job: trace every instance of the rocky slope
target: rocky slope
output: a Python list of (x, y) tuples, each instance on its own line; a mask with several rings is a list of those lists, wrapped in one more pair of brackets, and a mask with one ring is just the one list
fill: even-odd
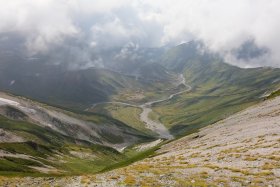
[[(99, 144), (112, 147), (119, 149), (131, 145), (145, 137), (145, 135), (132, 128), (121, 123), (116, 121), (105, 120), (101, 120), (98, 122), (94, 122), (94, 117), (91, 117), (91, 120), (86, 120), (86, 116), (79, 115), (56, 108), (45, 105), (23, 98), (11, 96), (4, 93), (0, 93), (0, 114), (11, 120), (26, 121), (57, 132), (65, 136), (69, 136), (69, 137), (90, 142), (95, 144)], [(10, 133), (6, 131), (5, 137), (10, 137), (15, 136)], [(14, 137), (14, 139), (22, 140), (22, 137)]]
[(113, 165), (121, 162), (123, 163), (134, 159), (139, 160), (137, 156), (138, 151), (130, 152), (129, 154), (118, 152), (124, 148), (136, 144), (156, 139), (136, 130), (115, 119), (85, 112), (81, 113), (76, 113), (57, 108), (28, 99), (0, 92), (0, 175), (19, 176), (62, 175), (72, 175), (93, 174)]
[[(154, 185), (173, 186), (179, 185), (184, 186), (192, 185), (197, 186), (202, 186), (208, 184), (224, 186), (251, 186), (276, 186), (280, 184), (280, 145), (280, 97), (263, 102), (217, 123), (202, 129), (197, 133), (185, 137), (165, 145), (161, 149), (157, 151), (157, 155), (134, 164), (128, 167), (97, 176), (95, 181), (102, 181), (99, 183), (92, 180), (91, 182), (99, 185), (136, 184), (152, 186)], [(106, 182), (101, 178), (108, 179), (116, 177), (118, 178)]]
[(280, 182), (280, 125), (280, 96), (274, 99), (265, 101), (258, 104), (217, 123), (202, 129), (198, 132), (169, 143), (161, 147), (153, 156), (126, 167), (107, 172), (102, 174), (54, 179), (46, 178), (17, 178), (11, 179), (1, 178), (2, 185), (16, 183), (28, 186), (36, 186), (37, 183), (43, 184), (69, 186), (156, 186), (207, 186), (205, 185), (215, 186), (279, 186)]

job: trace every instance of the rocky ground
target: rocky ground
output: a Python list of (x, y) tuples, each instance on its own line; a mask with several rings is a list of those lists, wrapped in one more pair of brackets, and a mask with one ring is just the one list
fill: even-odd
[(167, 144), (161, 147), (154, 156), (150, 157), (126, 167), (95, 175), (89, 176), (85, 176), (54, 178), (33, 178), (29, 177), (23, 178), (0, 178), (0, 186), (8, 186), (12, 185), (25, 186), (41, 186), (45, 185), (54, 186), (139, 186), (280, 186), (280, 97), (270, 100), (268, 100), (245, 110), (217, 123), (202, 129), (197, 133), (185, 137)]

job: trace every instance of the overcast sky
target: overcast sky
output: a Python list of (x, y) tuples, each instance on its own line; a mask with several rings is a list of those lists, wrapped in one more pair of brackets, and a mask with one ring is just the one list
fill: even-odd
[[(140, 47), (157, 47), (169, 44), (175, 45), (195, 39), (203, 41), (208, 48), (225, 56), (228, 62), (234, 64), (244, 67), (267, 66), (280, 67), (280, 55), (279, 51), (280, 47), (280, 13), (279, 9), (280, 5), (280, 0), (0, 0), (0, 34), (12, 32), (21, 33), (25, 38), (25, 45), (28, 50), (34, 52), (48, 51), (50, 45), (63, 43), (66, 38), (82, 38), (84, 43), (86, 43), (93, 48), (105, 48), (117, 46), (124, 46), (131, 42)], [(237, 59), (232, 53), (248, 41), (253, 41), (256, 48), (265, 49), (265, 53), (257, 58), (249, 59)]]

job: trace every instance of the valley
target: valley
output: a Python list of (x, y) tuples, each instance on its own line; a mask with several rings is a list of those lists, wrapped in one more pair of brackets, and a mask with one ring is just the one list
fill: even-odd
[[(153, 95), (158, 97), (155, 99), (145, 96), (145, 91), (141, 92), (144, 96), (140, 99), (132, 100), (127, 99), (129, 96), (121, 98), (117, 96), (112, 98), (110, 102), (102, 104), (98, 106), (94, 106), (93, 112), (101, 113), (121, 120), (127, 121), (122, 112), (125, 108), (138, 111), (132, 114), (135, 120), (140, 121), (136, 125), (134, 122), (130, 123), (145, 131), (145, 123), (141, 122), (147, 120), (151, 123), (163, 124), (174, 137), (183, 136), (200, 128), (225, 118), (262, 100), (263, 95), (271, 92), (279, 88), (280, 84), (279, 79), (279, 68), (259, 68), (243, 69), (225, 63), (223, 59), (207, 52), (201, 55), (197, 49), (197, 43), (189, 42), (175, 47), (163, 54), (162, 59), (158, 63), (168, 69), (171, 75), (177, 75), (177, 83), (182, 84), (174, 84), (174, 77), (173, 80), (173, 86), (169, 86), (169, 88), (165, 89), (163, 94), (161, 90), (155, 90)], [(140, 114), (140, 110), (131, 108), (145, 106), (145, 102), (151, 108), (146, 111), (142, 109), (145, 113)], [(192, 86), (191, 92), (188, 91), (188, 84)], [(117, 102), (126, 103), (122, 106)], [(178, 79), (179, 74), (181, 78)], [(135, 94), (139, 93), (137, 90)], [(129, 109), (127, 111), (129, 116)]]
[(176, 96), (186, 92), (189, 92), (191, 90), (191, 86), (187, 85), (184, 77), (183, 74), (180, 74), (177, 79), (177, 81), (173, 84), (177, 87), (182, 86), (186, 87), (185, 90), (174, 93), (170, 95), (166, 98), (153, 101), (150, 101), (143, 104), (137, 105), (121, 102), (110, 102), (98, 103), (94, 104), (89, 108), (86, 109), (86, 111), (94, 111), (94, 109), (97, 105), (108, 104), (113, 104), (122, 105), (130, 107), (140, 108), (142, 111), (139, 115), (137, 120), (140, 120), (145, 126), (148, 129), (159, 135), (158, 138), (169, 139), (173, 139), (173, 137), (162, 123), (155, 121), (154, 121), (149, 118), (149, 114), (153, 111), (150, 107), (154, 104), (155, 104), (167, 101), (171, 99)]
[[(158, 185), (167, 183), (172, 186), (189, 184), (178, 179), (183, 177), (192, 178), (199, 184), (210, 183), (216, 184), (222, 176), (213, 176), (211, 170), (197, 164), (198, 160), (205, 159), (200, 154), (212, 154), (204, 150), (216, 148), (214, 144), (207, 144), (199, 154), (194, 150), (200, 151), (199, 145), (205, 145), (207, 140), (196, 143), (195, 139), (200, 140), (200, 132), (204, 132), (208, 125), (220, 123), (246, 108), (251, 107), (263, 101), (277, 96), (280, 85), (279, 78), (280, 72), (279, 68), (258, 68), (244, 69), (229, 65), (222, 59), (211, 53), (206, 52), (202, 54), (196, 50), (196, 43), (191, 42), (174, 47), (161, 54), (160, 60), (155, 63), (146, 62), (138, 66), (134, 63), (133, 70), (129, 69), (91, 68), (83, 70), (68, 70), (61, 66), (43, 65), (24, 63), (29, 69), (18, 73), (15, 78), (10, 71), (6, 77), (5, 67), (0, 68), (3, 77), (0, 88), (6, 92), (0, 92), (0, 174), (4, 176), (13, 177), (13, 181), (4, 177), (0, 178), (0, 184), (11, 185), (15, 182), (20, 182), (25, 185), (35, 186), (34, 181), (52, 186), (66, 183), (70, 185), (124, 186), (145, 185), (144, 181), (148, 181), (148, 186)], [(164, 178), (169, 172), (174, 172), (175, 176), (168, 175), (166, 179), (159, 181), (151, 181), (149, 177)], [(221, 153), (216, 152), (211, 156), (218, 157), (227, 149), (221, 144)], [(220, 166), (222, 172), (230, 170), (228, 164)], [(206, 176), (206, 172), (211, 177), (205, 181), (197, 175)], [(209, 141), (213, 142), (217, 140), (210, 135), (213, 131), (209, 130)], [(195, 141), (193, 148), (186, 147), (191, 141)], [(228, 179), (227, 183), (233, 186), (232, 179)], [(11, 86), (10, 79), (17, 79)], [(50, 182), (47, 177), (56, 177)], [(177, 154), (178, 145), (182, 151)], [(41, 71), (39, 78), (35, 72)], [(232, 139), (221, 138), (228, 142)], [(259, 125), (260, 133), (264, 130)], [(30, 84), (30, 90), (25, 86)], [(31, 181), (27, 177), (34, 177)], [(101, 179), (108, 179), (108, 183)], [(19, 68), (24, 68), (18, 63)], [(128, 169), (130, 173), (126, 175)]]
[(107, 117), (90, 114), (79, 114), (53, 107), (21, 97), (18, 97), (4, 93), (0, 93), (0, 115), (0, 160), (1, 164), (0, 169), (0, 174), (15, 175), (35, 175), (39, 176), (48, 175), (67, 175), (87, 173), (95, 173), (118, 163), (124, 164), (130, 160), (138, 159), (140, 153), (145, 155), (145, 151), (136, 152), (128, 149), (126, 153), (119, 152), (126, 147), (145, 142), (155, 140), (154, 137), (147, 135), (127, 126), (119, 121)]
[(0, 187), (263, 187), (280, 187), (280, 39), (279, 35), (280, 23), (280, 1), (274, 0), (201, 1), (193, 0), (117, 0), (12, 0), (6, 1), (0, 0)]
[(230, 117), (209, 126), (201, 129), (197, 132), (160, 146), (154, 151), (152, 155), (142, 160), (125, 167), (106, 172), (93, 175), (89, 175), (71, 176), (59, 178), (41, 177), (18, 177), (12, 178), (1, 177), (0, 184), (7, 185), (20, 184), (20, 186), (36, 186), (36, 184), (56, 186), (56, 185), (77, 186), (183, 186), (259, 186), (279, 184), (279, 167), (280, 151), (279, 142), (280, 138), (279, 129), (280, 96), (259, 103), (244, 110)]

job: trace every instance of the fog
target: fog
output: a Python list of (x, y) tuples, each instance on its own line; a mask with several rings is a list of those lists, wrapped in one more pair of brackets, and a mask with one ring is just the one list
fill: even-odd
[(96, 51), (118, 47), (123, 48), (121, 56), (125, 53), (125, 47), (131, 45), (140, 48), (150, 48), (175, 45), (192, 40), (202, 41), (208, 49), (225, 57), (226, 62), (243, 67), (250, 67), (267, 66), (280, 67), (280, 38), (278, 34), (280, 30), (280, 0), (237, 0), (233, 1), (217, 0), (178, 0), (174, 1), (168, 0), (163, 1), (157, 0), (53, 0), (0, 0), (0, 45), (10, 38), (9, 32), (18, 35), (21, 39), (14, 41), (15, 45), (23, 49), (25, 53), (31, 56), (41, 53), (46, 54), (55, 49), (59, 48), (76, 54), (74, 58), (80, 58), (87, 62), (84, 68), (93, 64), (102, 65), (102, 59), (96, 57), (93, 61), (91, 55)]

